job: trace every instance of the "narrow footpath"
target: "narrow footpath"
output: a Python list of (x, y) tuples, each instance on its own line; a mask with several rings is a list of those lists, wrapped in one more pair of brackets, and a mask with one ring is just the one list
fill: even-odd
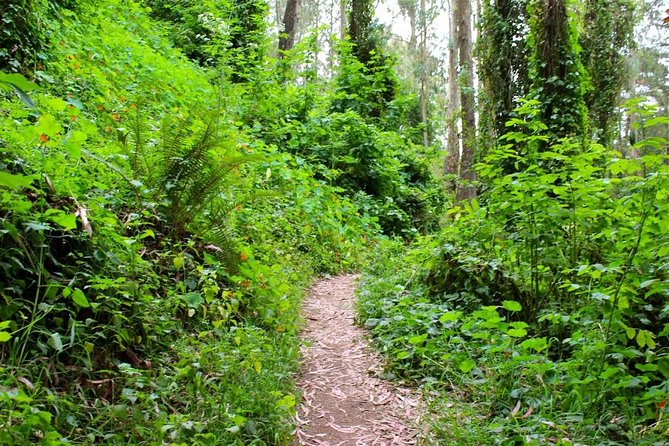
[(379, 357), (373, 353), (367, 342), (364, 330), (354, 325), (354, 296), (356, 275), (346, 275), (320, 280), (314, 284), (303, 307), (305, 326), (302, 333), (302, 362), (298, 383), (304, 394), (296, 416), (298, 424), (295, 445), (316, 446), (393, 446), (418, 444), (420, 418), (417, 397), (410, 389), (400, 387), (380, 378), (382, 363)]

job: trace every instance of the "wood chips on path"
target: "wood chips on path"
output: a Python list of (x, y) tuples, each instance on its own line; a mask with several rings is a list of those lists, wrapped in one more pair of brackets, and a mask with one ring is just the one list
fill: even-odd
[(356, 275), (345, 275), (321, 280), (314, 284), (303, 307), (305, 326), (302, 333), (302, 363), (297, 383), (304, 393), (297, 412), (297, 427), (295, 445), (320, 446), (363, 446), (418, 445), (419, 421), (418, 398), (412, 390), (400, 387), (380, 378), (383, 363), (367, 344), (365, 331), (354, 325), (354, 296)]

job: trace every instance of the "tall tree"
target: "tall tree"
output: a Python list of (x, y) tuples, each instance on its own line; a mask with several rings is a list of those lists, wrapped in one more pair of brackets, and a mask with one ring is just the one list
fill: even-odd
[(589, 77), (590, 87), (585, 95), (585, 102), (588, 109), (589, 120), (595, 137), (605, 144), (610, 144), (615, 136), (615, 125), (620, 120), (616, 108), (620, 101), (621, 92), (629, 75), (628, 58), (633, 45), (633, 34), (635, 22), (635, 2), (628, 0), (586, 0), (582, 34), (579, 39), (582, 50), (581, 58)]
[(480, 142), (484, 150), (496, 144), (497, 139), (508, 131), (506, 123), (511, 117), (514, 109), (520, 105), (519, 100), (529, 92), (527, 32), (527, 8), (528, 0), (486, 0), (482, 6), (479, 34), (476, 47), (476, 53), (478, 60), (478, 72), (482, 87), (479, 95), (481, 112), (479, 124)]
[[(472, 52), (473, 41), (472, 20), (472, 8), (470, 0), (454, 0), (451, 15), (451, 44), (455, 47), (450, 51), (449, 86), (450, 95), (449, 100), (452, 104), (457, 95), (460, 104), (461, 145), (457, 143), (457, 138), (454, 132), (457, 127), (453, 115), (451, 115), (451, 128), (449, 132), (449, 151), (446, 161), (446, 172), (457, 176), (459, 180), (455, 184), (455, 197), (456, 201), (474, 198), (476, 194), (474, 183), (476, 177), (473, 166), (476, 138), (475, 99), (474, 90), (474, 66)], [(453, 105), (450, 111), (454, 111)]]
[(402, 14), (406, 15), (409, 19), (410, 31), (410, 35), (409, 46), (414, 52), (417, 48), (417, 35), (416, 31), (417, 27), (417, 9), (416, 0), (398, 0), (398, 5)]
[[(429, 123), (429, 102), (428, 93), (430, 81), (431, 64), (430, 55), (428, 48), (428, 16), (431, 12), (428, 10), (426, 0), (399, 0), (398, 5), (402, 13), (408, 17), (411, 31), (409, 43), (410, 59), (418, 72), (412, 76), (412, 83), (414, 88), (416, 88), (416, 77), (418, 81), (417, 91), (418, 90), (420, 114), (422, 126), (422, 142), (425, 147), (430, 146)], [(420, 30), (420, 46), (418, 43), (417, 30)]]
[[(456, 46), (457, 36), (457, 28), (455, 18), (457, 14), (457, 4), (454, 0), (451, 4), (449, 19), (449, 36), (448, 59), (448, 107), (447, 114), (448, 120), (447, 153), (444, 168), (445, 172), (455, 179), (459, 174), (459, 165), (460, 153), (458, 116), (459, 114), (459, 102), (457, 82), (457, 50)], [(449, 181), (447, 186), (449, 190), (455, 192), (457, 185), (457, 181)]]
[(427, 148), (430, 144), (428, 118), (428, 94), (429, 72), (429, 64), (430, 66), (428, 47), (428, 26), (427, 17), (428, 13), (425, 0), (420, 0), (420, 14), (421, 36), (420, 59), (420, 100), (421, 120), (423, 127), (423, 145)]
[(557, 138), (584, 134), (587, 123), (587, 113), (583, 96), (584, 90), (583, 68), (579, 56), (578, 50), (576, 24), (568, 17), (566, 0), (533, 0), (529, 7), (529, 16), (530, 31), (528, 44), (532, 51), (530, 59), (531, 96), (538, 100), (543, 122), (548, 126), (551, 134)]
[(283, 21), (283, 29), (280, 35), (278, 44), (279, 50), (279, 57), (282, 57), (284, 52), (290, 50), (294, 46), (297, 29), (300, 0), (288, 0), (286, 6)]
[(474, 84), (474, 66), (472, 52), (473, 41), (472, 20), (472, 8), (470, 0), (456, 0), (458, 5), (456, 19), (458, 59), (460, 68), (459, 77), (460, 97), (462, 112), (461, 116), (462, 122), (462, 151), (460, 161), (459, 175), (461, 180), (458, 185), (456, 192), (456, 200), (470, 199), (476, 197), (476, 189), (473, 183), (476, 177), (473, 167), (476, 140), (475, 103)]
[(351, 0), (350, 5), (350, 10), (348, 28), (349, 35), (351, 40), (354, 44), (353, 52), (359, 61), (365, 64), (369, 62), (374, 54), (375, 44), (372, 34), (372, 22), (373, 16), (371, 0)]

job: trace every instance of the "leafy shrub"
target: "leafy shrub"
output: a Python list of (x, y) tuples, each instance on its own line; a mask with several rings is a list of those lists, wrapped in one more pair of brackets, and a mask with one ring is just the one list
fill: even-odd
[[(666, 196), (669, 186), (664, 139), (652, 137), (638, 143), (639, 158), (627, 159), (598, 145), (565, 140), (545, 147), (544, 127), (526, 107), (513, 123), (521, 129), (507, 134), (503, 145), (478, 166), (478, 174), (488, 187), (480, 199), (451, 210), (454, 220), (435, 236), (421, 239), (408, 253), (379, 253), (379, 264), (361, 286), (360, 320), (374, 331), (380, 347), (389, 354), (394, 371), (438, 388), (451, 388), (470, 407), (476, 407), (484, 416), (470, 420), (461, 439), (476, 432), (493, 445), (518, 441), (539, 445), (553, 438), (557, 441), (607, 441), (617, 444), (653, 444), (666, 434), (666, 416), (669, 327), (666, 310), (668, 249), (665, 228), (669, 226)], [(434, 428), (448, 437), (462, 419), (452, 410)], [(647, 127), (667, 121), (641, 109), (635, 111), (648, 116)], [(503, 168), (516, 162), (517, 172), (505, 175)]]

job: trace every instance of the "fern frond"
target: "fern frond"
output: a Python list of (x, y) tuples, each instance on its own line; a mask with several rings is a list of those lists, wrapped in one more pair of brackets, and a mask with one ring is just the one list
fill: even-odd
[(223, 266), (230, 275), (235, 275), (239, 273), (240, 253), (239, 247), (232, 231), (227, 226), (224, 221), (219, 221), (208, 231), (206, 239), (210, 244), (207, 247), (209, 251)]

